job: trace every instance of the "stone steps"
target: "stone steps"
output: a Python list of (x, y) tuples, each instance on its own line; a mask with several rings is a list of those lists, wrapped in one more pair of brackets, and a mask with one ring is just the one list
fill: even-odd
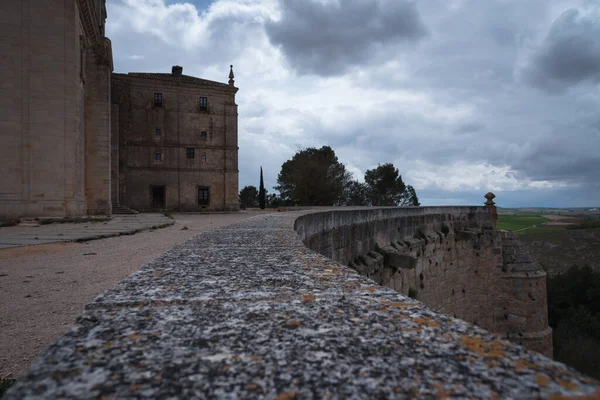
[(29, 218), (21, 218), (19, 225), (19, 226), (24, 227), (35, 227), (40, 226), (40, 224), (39, 219)]
[(112, 206), (112, 214), (138, 214), (138, 211), (129, 208), (119, 204), (113, 203)]

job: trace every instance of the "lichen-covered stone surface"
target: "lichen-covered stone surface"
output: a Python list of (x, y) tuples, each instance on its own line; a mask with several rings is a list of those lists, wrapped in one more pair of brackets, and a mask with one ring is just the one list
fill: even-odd
[(222, 229), (207, 232), (177, 246), (95, 300), (70, 331), (51, 345), (6, 395), (7, 399), (46, 398), (256, 398), (277, 399), (308, 398), (417, 398), (448, 397), (469, 398), (600, 397), (600, 384), (568, 367), (496, 337), (466, 322), (432, 311), (419, 302), (382, 287), (350, 269), (305, 248), (292, 228), (299, 213), (261, 215)]

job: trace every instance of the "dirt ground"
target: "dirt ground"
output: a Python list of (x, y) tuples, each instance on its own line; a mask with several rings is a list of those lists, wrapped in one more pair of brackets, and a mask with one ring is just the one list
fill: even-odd
[[(134, 235), (96, 240), (84, 243), (59, 243), (0, 250), (0, 378), (17, 378), (49, 343), (56, 337), (64, 333), (74, 322), (76, 317), (82, 313), (84, 306), (105, 290), (113, 286), (174, 245), (194, 236), (199, 232), (226, 225), (262, 213), (259, 211), (243, 211), (238, 213), (224, 214), (175, 214), (175, 225), (162, 229), (142, 232)], [(181, 230), (185, 225), (190, 229)]]

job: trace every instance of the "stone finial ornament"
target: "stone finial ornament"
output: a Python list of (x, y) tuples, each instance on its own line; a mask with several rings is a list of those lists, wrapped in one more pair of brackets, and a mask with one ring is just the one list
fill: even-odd
[(495, 224), (497, 223), (498, 219), (497, 209), (493, 200), (496, 196), (493, 193), (489, 192), (484, 196), (487, 200), (485, 203), (485, 205), (488, 209), (494, 223)]
[(234, 86), (235, 81), (234, 80), (233, 65), (230, 65), (229, 81), (228, 82), (230, 86)]

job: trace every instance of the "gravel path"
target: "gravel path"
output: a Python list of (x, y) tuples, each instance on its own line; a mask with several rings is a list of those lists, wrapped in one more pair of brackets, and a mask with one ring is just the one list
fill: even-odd
[[(203, 231), (233, 223), (260, 213), (252, 210), (229, 214), (175, 214), (176, 222), (173, 226), (158, 230), (142, 232), (134, 235), (110, 238), (81, 243), (59, 243), (0, 250), (0, 378), (16, 378), (54, 338), (64, 333), (82, 312), (85, 305), (91, 302), (98, 294), (111, 287), (171, 247)], [(185, 225), (188, 229), (182, 230)]]

